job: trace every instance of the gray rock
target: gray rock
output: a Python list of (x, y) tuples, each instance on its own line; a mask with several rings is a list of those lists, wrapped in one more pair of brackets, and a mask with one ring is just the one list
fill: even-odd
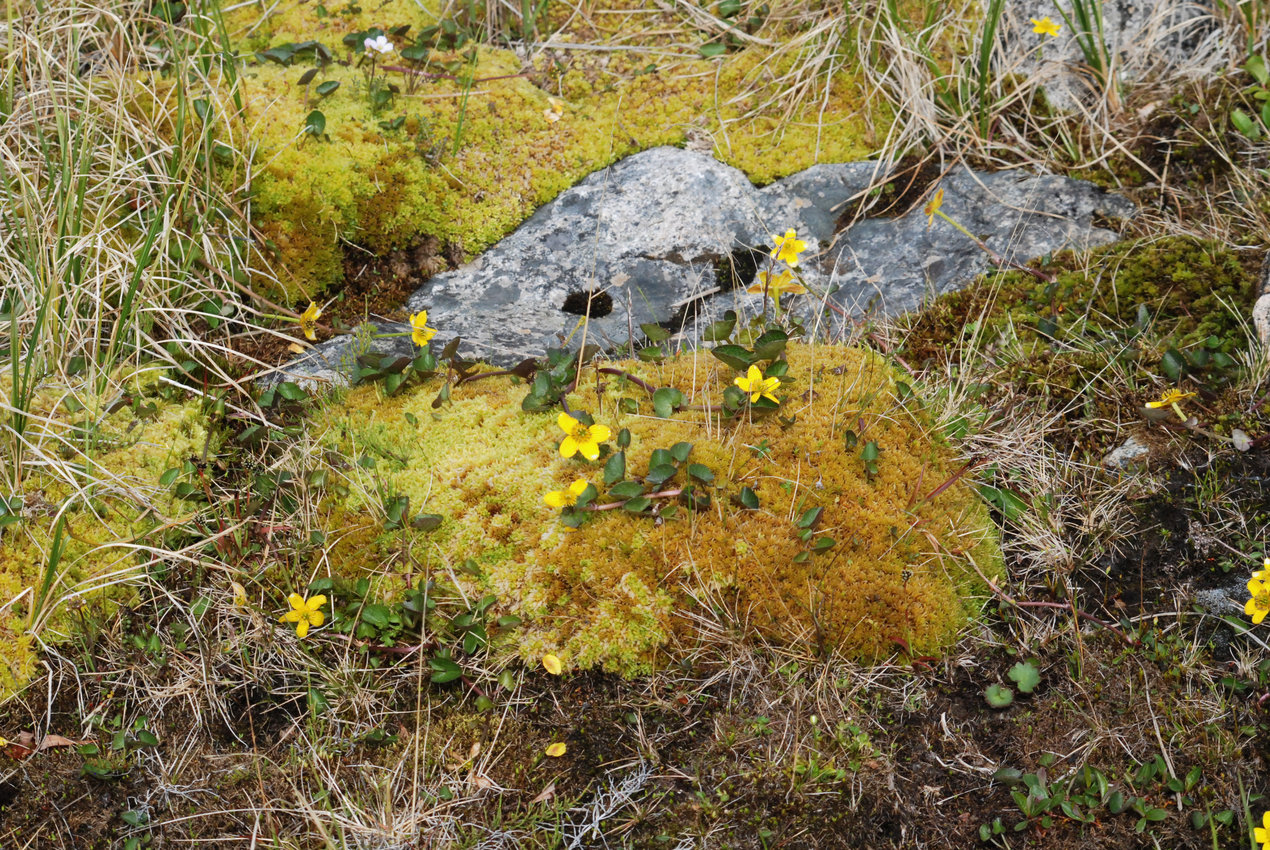
[[(1051, 0), (1007, 0), (996, 61), (998, 73), (1039, 78), (1049, 103), (1061, 109), (1072, 110), (1101, 101), (1102, 95), (1084, 51), (1101, 43), (1106, 47), (1101, 59), (1111, 59), (1118, 83), (1168, 74), (1205, 78), (1239, 61), (1232, 40), (1224, 38), (1222, 29), (1209, 6), (1190, 0), (1099, 0), (1093, 5), (1102, 9), (1102, 39), (1073, 31), (1079, 20), (1072, 13), (1072, 0), (1058, 0), (1067, 22)], [(1033, 33), (1031, 19), (1047, 16), (1062, 28), (1055, 38)]]
[[(853, 314), (874, 306), (896, 312), (917, 306), (923, 295), (962, 285), (990, 267), (988, 255), (942, 220), (928, 230), (920, 208), (899, 219), (862, 221), (835, 237), (836, 224), (847, 203), (886, 176), (878, 163), (819, 165), (757, 190), (741, 172), (701, 153), (666, 147), (639, 153), (591, 175), (536, 212), (513, 233), (466, 266), (431, 278), (408, 299), (408, 311), (428, 310), (429, 325), (438, 329), (434, 350), (460, 335), (462, 355), (504, 366), (541, 354), (549, 347), (582, 343), (581, 316), (591, 310), (585, 340), (609, 348), (640, 339), (639, 324), (653, 322), (675, 330), (683, 326), (682, 343), (694, 344), (700, 323), (734, 307), (745, 316), (760, 313), (764, 298), (744, 291), (768, 262), (772, 236), (793, 228), (807, 245), (800, 271), (816, 292), (840, 285), (834, 299)], [(1105, 244), (1117, 237), (1093, 224), (1095, 213), (1120, 218), (1132, 214), (1132, 205), (1080, 181), (1015, 173), (977, 174), (961, 169), (944, 180), (944, 209), (1006, 256), (1024, 260), (1063, 248)], [(281, 371), (312, 382), (344, 383), (358, 355), (368, 351), (409, 355), (409, 338), (371, 339), (372, 327), (364, 327), (361, 339), (339, 338), (327, 341)], [(821, 314), (819, 300), (805, 296), (790, 304), (807, 318)], [(400, 325), (380, 329), (399, 333)]]
[(1109, 453), (1102, 461), (1104, 467), (1111, 470), (1126, 470), (1150, 455), (1150, 448), (1134, 437), (1130, 437), (1126, 442)]
[(734, 287), (732, 268), (741, 283), (748, 285), (770, 246), (770, 235), (794, 227), (812, 252), (833, 237), (836, 207), (866, 188), (878, 167), (872, 163), (818, 166), (758, 191), (741, 172), (700, 153), (665, 147), (639, 153), (588, 177), (539, 210), (516, 231), (464, 268), (433, 277), (409, 298), (410, 311), (427, 309), (431, 325), (464, 338), (464, 351), (494, 363), (513, 363), (572, 337), (571, 342), (580, 342), (579, 319), (590, 308), (588, 340), (609, 348), (627, 342), (643, 322), (677, 324), (696, 303)]
[[(1021, 262), (1067, 248), (1082, 250), (1111, 243), (1119, 237), (1112, 231), (1095, 225), (1095, 217), (1128, 218), (1135, 207), (1122, 197), (1109, 194), (1088, 183), (1058, 176), (1037, 176), (1018, 171), (980, 174), (960, 167), (938, 183), (945, 193), (941, 209), (1005, 261)], [(918, 307), (924, 299), (963, 285), (994, 266), (989, 254), (949, 223), (938, 217), (930, 224), (921, 206), (898, 219), (867, 219), (846, 229), (828, 255), (825, 269), (838, 289), (833, 298), (848, 312), (856, 316), (873, 310), (893, 314)]]
[(1270, 254), (1263, 263), (1262, 272), (1262, 286), (1260, 295), (1253, 305), (1251, 316), (1256, 333), (1263, 346), (1270, 350)]

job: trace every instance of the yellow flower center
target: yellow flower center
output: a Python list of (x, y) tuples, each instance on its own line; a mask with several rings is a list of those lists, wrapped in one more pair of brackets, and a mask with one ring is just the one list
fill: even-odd
[(1253, 604), (1259, 609), (1265, 609), (1270, 610), (1270, 589), (1267, 589), (1253, 596)]

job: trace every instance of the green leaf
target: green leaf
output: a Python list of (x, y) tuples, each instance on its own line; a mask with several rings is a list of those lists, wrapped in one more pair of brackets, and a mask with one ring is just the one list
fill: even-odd
[(1260, 138), (1261, 134), (1261, 129), (1256, 120), (1251, 117), (1241, 109), (1236, 108), (1231, 111), (1230, 116), (1232, 125), (1243, 135), (1252, 140), (1256, 140)]
[(985, 689), (984, 695), (985, 699), (990, 706), (998, 709), (1007, 707), (1012, 704), (1014, 695), (1012, 690), (1000, 684), (994, 684)]
[(307, 695), (307, 702), (310, 712), (314, 714), (322, 714), (329, 710), (329, 703), (323, 692), (317, 688), (310, 688)]
[(699, 49), (699, 54), (704, 58), (713, 58), (718, 57), (726, 53), (727, 49), (725, 45), (717, 43), (710, 43), (702, 45)]
[(620, 481), (625, 477), (626, 471), (626, 457), (624, 451), (618, 451), (609, 457), (604, 466), (603, 471), (603, 483), (608, 486)]
[(757, 510), (761, 504), (755, 491), (751, 488), (747, 486), (742, 488), (740, 492), (735, 498), (740, 504), (744, 508), (748, 510)]
[(659, 448), (651, 452), (648, 466), (650, 470), (656, 466), (674, 463), (674, 458), (669, 450)]
[(664, 387), (656, 390), (653, 395), (654, 414), (661, 418), (670, 418), (677, 407), (681, 406), (684, 401), (683, 393), (676, 388)]
[(422, 531), (432, 531), (439, 527), (442, 523), (444, 518), (440, 515), (436, 514), (428, 514), (422, 513), (417, 515), (412, 519), (410, 524), (412, 528)]
[(1259, 55), (1253, 54), (1247, 61), (1243, 67), (1260, 85), (1265, 86), (1270, 82), (1270, 73), (1263, 58)]
[(615, 499), (629, 499), (643, 494), (645, 490), (645, 486), (641, 483), (633, 481), (622, 481), (609, 489), (609, 495)]
[(1016, 520), (1028, 510), (1029, 504), (1011, 490), (984, 484), (978, 487), (980, 495), (990, 504), (997, 508), (1008, 522)]
[(756, 360), (774, 360), (785, 350), (789, 337), (783, 330), (773, 329), (763, 334), (754, 342), (753, 351)]
[(381, 604), (369, 604), (364, 606), (361, 612), (362, 620), (367, 623), (379, 629), (387, 628), (390, 624), (391, 620), (391, 612), (389, 608)]
[(326, 117), (320, 110), (312, 110), (305, 119), (304, 132), (314, 136), (320, 136), (324, 134), (326, 129)]
[(730, 344), (713, 347), (710, 351), (716, 358), (735, 370), (743, 372), (747, 370), (755, 358), (749, 350), (737, 345)]
[(723, 319), (710, 324), (703, 333), (703, 340), (707, 342), (720, 342), (730, 337), (736, 325), (737, 317), (735, 311), (729, 310), (725, 314)]
[(616, 441), (616, 444), (619, 449), (625, 449), (630, 446), (632, 437), (628, 428), (622, 428), (618, 433)]
[(340, 87), (341, 81), (329, 80), (318, 85), (315, 89), (316, 93), (320, 96), (326, 96), (334, 92)]
[(867, 441), (860, 453), (861, 459), (866, 462), (877, 460), (880, 455), (880, 450), (875, 441)]
[(159, 744), (159, 740), (153, 733), (148, 730), (142, 729), (135, 732), (135, 737), (140, 745), (150, 747), (157, 747)]
[(287, 381), (280, 383), (277, 387), (278, 394), (282, 396), (285, 400), (293, 402), (299, 402), (308, 398), (308, 394), (300, 387), (295, 383)]
[(671, 457), (678, 463), (683, 463), (688, 459), (693, 447), (692, 443), (683, 442), (679, 442), (671, 447), (670, 452)]
[(659, 343), (664, 341), (672, 336), (671, 332), (666, 329), (657, 323), (643, 323), (639, 325), (640, 329), (651, 343)]
[(408, 375), (400, 373), (387, 374), (384, 380), (384, 387), (387, 395), (393, 395), (405, 385)]
[(829, 537), (819, 537), (813, 545), (812, 550), (815, 553), (822, 553), (836, 545), (836, 539)]
[(678, 473), (678, 468), (672, 464), (660, 464), (649, 469), (646, 477), (646, 481), (653, 486), (659, 486), (674, 477)]
[(690, 477), (704, 484), (709, 484), (713, 482), (715, 478), (713, 471), (708, 467), (702, 464), (694, 463), (688, 466), (687, 471)]
[(633, 513), (640, 513), (648, 509), (652, 504), (651, 500), (645, 497), (636, 497), (628, 500), (623, 506), (623, 510)]
[(1179, 351), (1173, 348), (1169, 348), (1165, 353), (1162, 359), (1161, 364), (1162, 371), (1174, 382), (1179, 382), (1185, 369), (1185, 360)]
[(433, 670), (430, 680), (434, 683), (442, 684), (456, 680), (462, 675), (462, 670), (452, 659), (443, 657), (434, 657), (429, 660), (429, 664)]
[(823, 508), (818, 506), (805, 511), (797, 523), (797, 527), (804, 529), (810, 529), (818, 522), (823, 512)]
[(1030, 661), (1019, 661), (1008, 672), (1006, 676), (1015, 682), (1020, 693), (1030, 694), (1038, 684), (1040, 679), (1039, 672), (1036, 665)]

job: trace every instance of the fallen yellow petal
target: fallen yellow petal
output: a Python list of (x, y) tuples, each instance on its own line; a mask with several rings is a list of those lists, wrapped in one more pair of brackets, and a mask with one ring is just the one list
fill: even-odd
[(560, 675), (563, 670), (563, 665), (560, 659), (555, 654), (547, 654), (542, 659), (542, 663), (547, 672), (553, 675)]
[(567, 745), (563, 742), (558, 742), (550, 745), (546, 748), (545, 753), (548, 757), (557, 758), (563, 756), (567, 750)]

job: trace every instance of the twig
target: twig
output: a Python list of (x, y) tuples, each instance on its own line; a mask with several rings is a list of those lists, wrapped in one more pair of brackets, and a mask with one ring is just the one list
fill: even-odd
[[(586, 505), (582, 510), (595, 512), (613, 510), (623, 507), (626, 503), (626, 499), (618, 502), (608, 503), (601, 505)], [(646, 495), (643, 498), (653, 499), (677, 497), (683, 493), (683, 488), (674, 489)]]
[(657, 388), (623, 370), (612, 367), (598, 367), (597, 372), (604, 374), (616, 375), (625, 378), (634, 384), (640, 387), (650, 394), (655, 393)]
[(998, 599), (1007, 604), (1022, 608), (1045, 608), (1073, 612), (1077, 617), (1094, 623), (1113, 632), (1129, 647), (1138, 647), (1141, 643), (1126, 636), (1118, 627), (1080, 609), (1071, 604), (1036, 601), (1020, 601), (1002, 591), (996, 584), (981, 571), (973, 559), (968, 559), (976, 572)]

